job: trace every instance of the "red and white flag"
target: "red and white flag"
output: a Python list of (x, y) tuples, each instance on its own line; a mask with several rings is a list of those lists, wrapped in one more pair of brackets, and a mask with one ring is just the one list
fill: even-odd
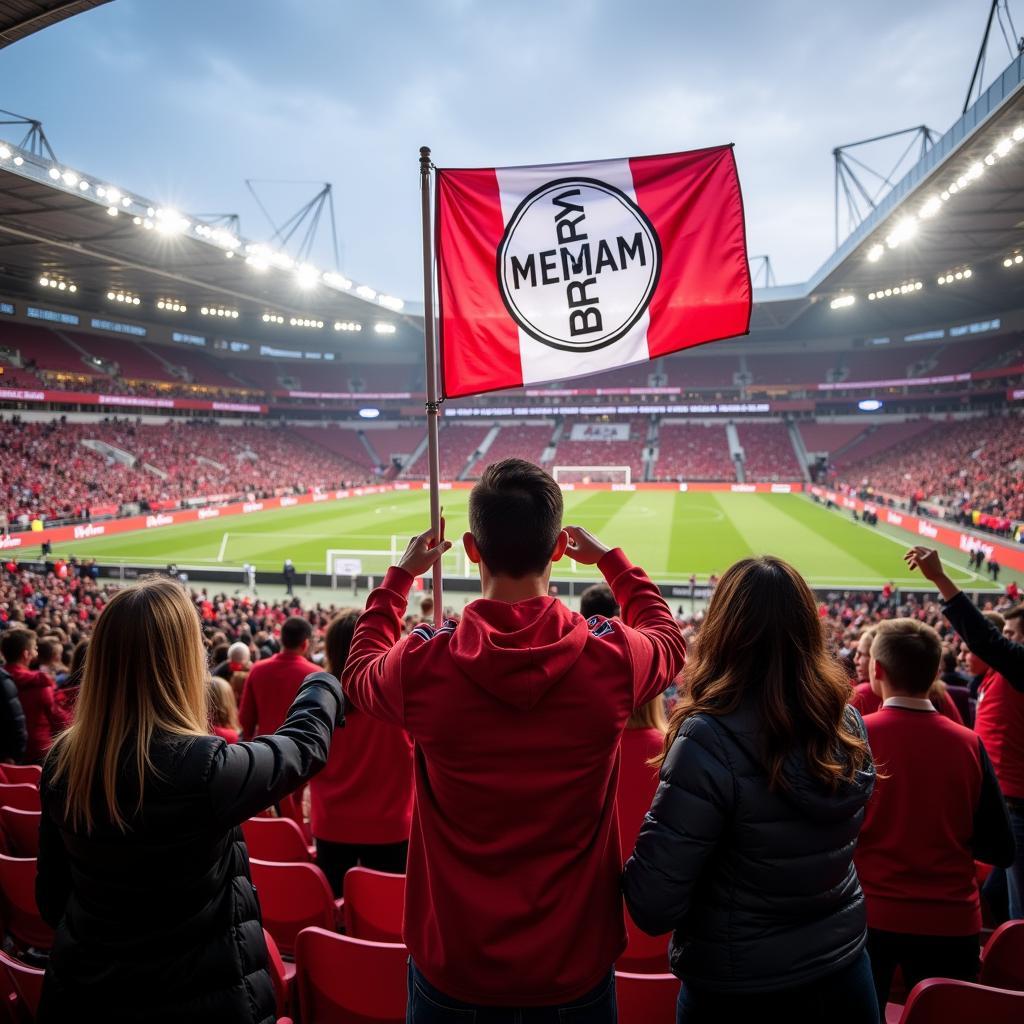
[(437, 171), (436, 238), (440, 303), (440, 346), (443, 394), (450, 398), (577, 377), (650, 360), (694, 345), (748, 333), (752, 298), (741, 193), (731, 145), (670, 155), (545, 166)]

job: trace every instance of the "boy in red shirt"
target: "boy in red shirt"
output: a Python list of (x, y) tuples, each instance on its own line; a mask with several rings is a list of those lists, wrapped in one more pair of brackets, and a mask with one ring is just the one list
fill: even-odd
[(974, 859), (1003, 866), (1013, 862), (1014, 844), (1009, 818), (991, 763), (978, 736), (938, 713), (926, 695), (939, 670), (943, 646), (935, 629), (915, 619), (896, 619), (880, 624), (871, 647), (870, 680), (884, 699), (880, 710), (864, 719), (879, 774), (858, 842), (854, 860), (865, 896), (868, 926), (868, 947), (880, 1010), (883, 1016), (893, 973), (898, 965), (909, 989), (927, 976), (976, 981), (979, 963), (980, 906)]
[[(632, 711), (663, 691), (683, 667), (685, 650), (680, 631), (656, 586), (617, 549), (610, 550), (580, 527), (562, 528), (562, 494), (556, 482), (540, 468), (523, 460), (509, 459), (489, 466), (471, 494), (465, 550), (480, 569), (483, 598), (468, 604), (458, 624), (448, 621), (436, 630), (424, 623), (400, 639), (411, 584), (451, 545), (428, 532), (416, 538), (370, 599), (355, 631), (342, 685), (364, 712), (406, 729), (415, 742), (415, 805), (411, 832), (403, 936), (411, 953), (408, 1020), (416, 1024), (444, 1011), (486, 1024), (502, 1008), (516, 1008), (516, 1020), (575, 1018), (601, 1024), (615, 1020), (614, 963), (626, 944), (620, 888), (621, 864), (616, 807), (620, 738)], [(565, 554), (602, 572), (623, 612), (621, 620), (595, 616), (588, 621), (548, 594), (551, 563)]]

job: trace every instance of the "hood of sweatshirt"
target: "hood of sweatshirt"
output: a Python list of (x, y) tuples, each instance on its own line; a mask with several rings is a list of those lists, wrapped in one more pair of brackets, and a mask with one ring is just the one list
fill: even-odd
[(587, 622), (556, 598), (537, 597), (511, 604), (487, 599), (477, 599), (466, 607), (449, 643), (449, 655), (466, 677), (500, 701), (520, 710), (529, 710), (572, 669), (582, 654), (589, 634)]
[[(804, 752), (794, 749), (784, 760), (782, 773), (784, 785), (779, 792), (784, 800), (799, 811), (804, 818), (824, 824), (845, 820), (862, 808), (870, 797), (874, 787), (876, 771), (871, 757), (852, 779), (833, 788), (808, 771)], [(762, 744), (756, 708), (747, 702), (730, 714), (721, 716), (718, 720), (753, 760), (760, 764)], [(866, 732), (860, 713), (848, 705), (846, 711), (846, 727), (865, 740)]]

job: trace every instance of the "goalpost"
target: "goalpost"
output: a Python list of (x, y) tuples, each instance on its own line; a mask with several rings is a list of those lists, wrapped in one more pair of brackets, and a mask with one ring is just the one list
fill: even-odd
[[(338, 579), (349, 579), (356, 576), (369, 576), (382, 577), (390, 566), (397, 564), (407, 545), (409, 538), (391, 534), (389, 548), (327, 548), (325, 573), (332, 578), (332, 586), (336, 585)], [(444, 574), (450, 576), (470, 577), (476, 575), (476, 567), (466, 555), (461, 539), (457, 539), (442, 557), (441, 561)]]
[(552, 466), (552, 473), (554, 480), (560, 484), (593, 483), (603, 483), (622, 484), (630, 487), (632, 483), (630, 466), (614, 466), (590, 465), (588, 466)]

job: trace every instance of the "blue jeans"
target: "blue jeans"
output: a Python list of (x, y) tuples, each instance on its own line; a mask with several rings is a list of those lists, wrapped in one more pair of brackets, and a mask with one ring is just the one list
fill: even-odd
[(617, 1024), (617, 1009), (613, 971), (593, 990), (573, 1002), (556, 1006), (514, 1008), (476, 1005), (459, 1001), (435, 989), (420, 972), (410, 957), (409, 961), (408, 984), (407, 1024)]
[(738, 994), (705, 990), (683, 983), (677, 1005), (676, 1024), (749, 1024), (760, 1021), (786, 1021), (792, 1024), (879, 1024), (879, 1012), (868, 953), (864, 950), (853, 963), (839, 971), (797, 988), (769, 992)]

